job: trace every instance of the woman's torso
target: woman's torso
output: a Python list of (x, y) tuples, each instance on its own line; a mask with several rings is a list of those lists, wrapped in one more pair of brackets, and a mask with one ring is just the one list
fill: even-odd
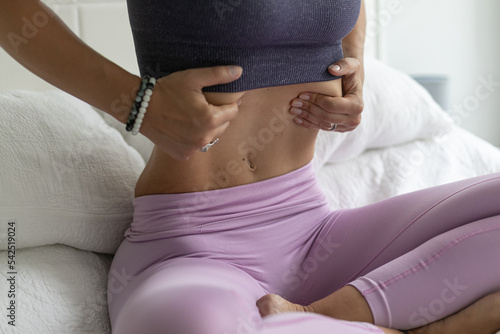
[(313, 157), (315, 140), (318, 131), (305, 128), (293, 122), (294, 116), (289, 113), (290, 102), (302, 92), (314, 92), (332, 96), (341, 96), (341, 79), (337, 80), (274, 87), (251, 90), (244, 93), (205, 93), (208, 102), (215, 105), (231, 103), (243, 94), (237, 117), (230, 124), (224, 133), (219, 137), (220, 141), (206, 152), (197, 152), (188, 161), (177, 161), (156, 147), (137, 183), (135, 197), (151, 194), (191, 192), (218, 189), (256, 182), (287, 173), (307, 164)]

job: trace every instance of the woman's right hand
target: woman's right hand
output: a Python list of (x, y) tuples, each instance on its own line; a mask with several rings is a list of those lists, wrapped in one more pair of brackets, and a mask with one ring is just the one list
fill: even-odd
[(219, 66), (206, 68), (190, 69), (173, 73), (158, 80), (141, 128), (140, 132), (147, 137), (160, 148), (175, 159), (186, 160), (202, 147), (214, 140), (222, 134), (229, 124), (229, 122), (237, 116), (239, 100), (244, 93), (236, 94), (233, 103), (218, 106), (208, 103), (202, 91), (203, 87), (232, 82), (241, 76), (242, 68), (238, 66)]
[[(12, 57), (39, 77), (97, 108), (104, 111), (123, 123), (127, 122), (132, 104), (139, 85), (139, 78), (120, 67), (93, 50), (72, 32), (54, 12), (41, 1), (0, 1), (0, 47), (6, 50)], [(223, 102), (233, 102), (217, 106), (208, 103), (202, 91), (203, 87), (232, 82), (241, 76), (242, 68), (233, 66), (219, 66), (217, 67), (193, 69), (176, 72), (158, 80), (140, 131), (161, 149), (174, 158), (184, 160), (222, 134), (231, 120), (237, 116), (238, 106), (237, 102), (243, 93), (228, 94)], [(13, 34), (23, 37), (24, 19), (41, 15), (46, 15), (48, 21), (28, 43), (13, 44), (9, 36)]]

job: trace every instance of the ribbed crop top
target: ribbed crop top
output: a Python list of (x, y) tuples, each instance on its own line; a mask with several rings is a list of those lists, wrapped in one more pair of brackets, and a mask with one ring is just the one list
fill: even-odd
[(356, 24), (360, 9), (360, 0), (160, 0), (128, 0), (128, 11), (141, 75), (149, 74), (157, 78), (185, 69), (223, 65), (239, 65), (243, 67), (243, 74), (239, 79), (231, 83), (205, 87), (203, 91), (224, 92), (236, 92), (265, 87), (332, 80), (339, 78), (327, 73), (327, 67), (343, 57), (341, 41)]

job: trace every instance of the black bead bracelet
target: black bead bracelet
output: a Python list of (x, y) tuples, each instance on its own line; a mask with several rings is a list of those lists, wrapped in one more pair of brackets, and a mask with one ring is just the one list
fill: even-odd
[(126, 131), (130, 132), (134, 135), (138, 134), (143, 119), (155, 86), (156, 84), (156, 79), (152, 77), (148, 76), (144, 76), (142, 79), (141, 85), (138, 91), (130, 112), (128, 120), (126, 126)]

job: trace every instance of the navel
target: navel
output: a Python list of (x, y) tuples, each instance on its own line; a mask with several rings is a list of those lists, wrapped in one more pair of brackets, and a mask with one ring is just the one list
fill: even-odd
[(248, 158), (242, 158), (243, 161), (246, 162), (246, 163), (249, 167), (251, 171), (255, 171), (256, 167), (255, 165), (250, 158), (246, 157)]

